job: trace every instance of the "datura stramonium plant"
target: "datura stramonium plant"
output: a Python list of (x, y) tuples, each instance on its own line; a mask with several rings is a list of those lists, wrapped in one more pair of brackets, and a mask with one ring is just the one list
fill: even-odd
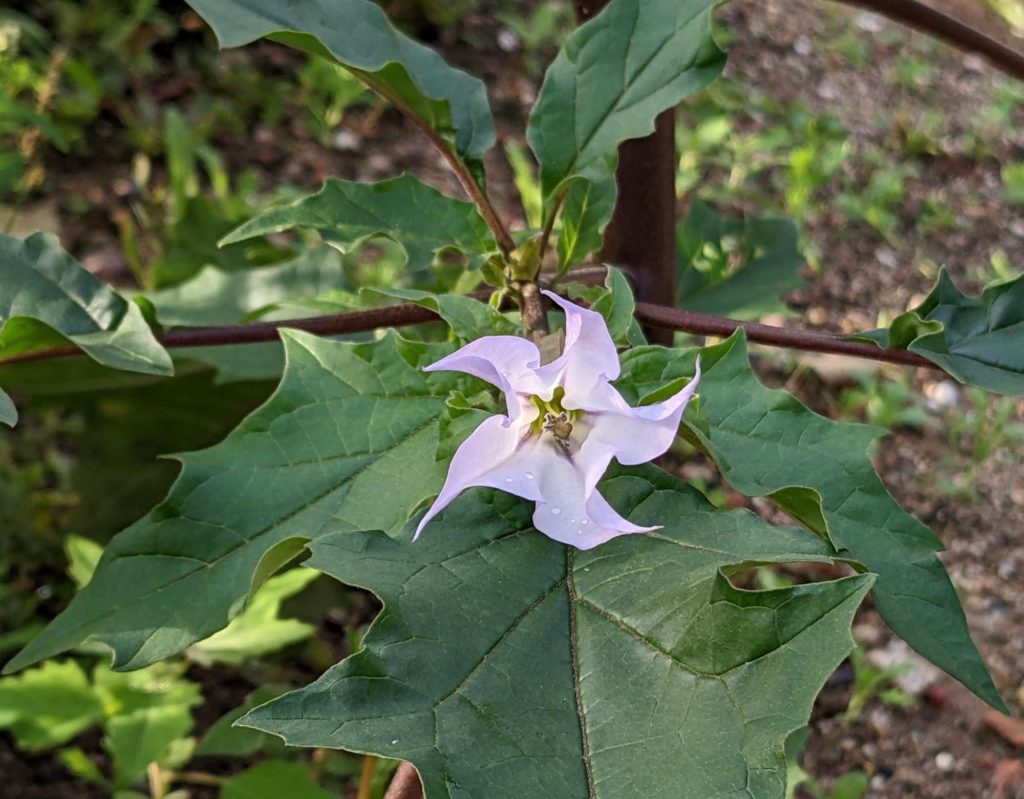
[(657, 527), (638, 527), (619, 515), (597, 491), (597, 484), (613, 457), (624, 466), (647, 462), (667, 451), (673, 440), (687, 403), (695, 393), (700, 377), (699, 360), (694, 378), (678, 393), (661, 403), (631, 408), (611, 383), (621, 374), (618, 354), (603, 317), (548, 292), (544, 292), (565, 311), (565, 346), (560, 358), (541, 366), (539, 349), (530, 341), (514, 336), (481, 337), (426, 368), (430, 371), (461, 371), (485, 380), (504, 392), (508, 414), (488, 417), (456, 451), (440, 494), (418, 525), (415, 537), (461, 492), (471, 487), (492, 487), (535, 502), (534, 527), (554, 540), (587, 550), (622, 534), (649, 532)]

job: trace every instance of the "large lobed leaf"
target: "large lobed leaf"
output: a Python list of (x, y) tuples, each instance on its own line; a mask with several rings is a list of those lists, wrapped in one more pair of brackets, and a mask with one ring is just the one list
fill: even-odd
[(620, 143), (652, 133), (657, 115), (708, 84), (721, 72), (726, 58), (711, 36), (711, 14), (717, 0), (613, 0), (604, 11), (572, 33), (547, 73), (529, 122), (528, 138), (540, 165), (545, 215), (550, 217), (566, 192), (559, 249), (563, 265), (574, 264), (600, 245), (600, 234), (611, 215), (616, 193), (614, 175)]
[(931, 293), (919, 306), (897, 318), (888, 329), (871, 331), (861, 335), (886, 348), (908, 349), (932, 361), (961, 381), (997, 393), (1018, 396), (1024, 395), (1024, 275), (991, 285), (978, 298), (962, 294), (944, 269)]
[(530, 527), (530, 505), (498, 492), (474, 489), (451, 505), (418, 543), (410, 543), (411, 525), (399, 540), (371, 532), (331, 536), (314, 543), (311, 564), (334, 577), (375, 591), (386, 606), (364, 641), (365, 649), (332, 669), (312, 685), (251, 711), (240, 723), (280, 735), (292, 744), (367, 751), (413, 761), (421, 774), (427, 798), (572, 799), (783, 797), (785, 780), (784, 740), (807, 721), (814, 695), (851, 646), (849, 623), (872, 578), (857, 576), (828, 583), (757, 592), (736, 590), (722, 572), (739, 564), (828, 559), (835, 554), (827, 544), (797, 529), (772, 527), (746, 511), (718, 512), (696, 491), (651, 467), (621, 472), (601, 485), (611, 502), (637, 523), (665, 525), (653, 534), (623, 537), (585, 553), (548, 540)]
[(435, 189), (408, 175), (403, 176), (376, 183), (359, 183), (330, 179), (318, 193), (302, 198), (287, 206), (271, 209), (250, 220), (228, 235), (222, 242), (226, 244), (298, 227), (314, 229), (328, 242), (346, 252), (373, 236), (386, 236), (406, 249), (410, 269), (423, 270), (429, 267), (437, 253), (447, 250), (458, 250), (478, 264), (498, 249), (492, 235), (473, 204), (448, 197)]
[[(24, 239), (0, 234), (0, 363), (8, 356), (71, 342), (99, 363), (118, 369), (149, 374), (167, 375), (174, 372), (170, 358), (152, 334), (139, 308), (99, 281), (62, 248), (54, 235), (35, 233)], [(0, 389), (0, 422), (13, 425), (18, 417), (10, 398)]]
[[(703, 349), (701, 355), (704, 372), (700, 387), (700, 414), (688, 413), (683, 422), (689, 438), (709, 454), (734, 489), (751, 496), (767, 496), (803, 524), (832, 543), (840, 552), (878, 574), (873, 596), (877, 607), (890, 626), (915, 649), (998, 709), (1005, 707), (972, 640), (955, 590), (936, 552), (943, 545), (926, 525), (909, 515), (887, 491), (866, 453), (867, 445), (882, 432), (869, 426), (833, 422), (812, 412), (786, 391), (765, 389), (751, 370), (744, 337), (740, 332), (722, 344)], [(623, 390), (643, 395), (645, 384), (653, 390), (670, 380), (693, 374), (693, 355), (659, 348), (632, 349), (623, 359)]]
[(112, 649), (115, 668), (137, 668), (180, 651), (224, 627), (268, 575), (299, 552), (306, 541), (331, 532), (372, 529), (395, 533), (405, 522), (412, 510), (439, 488), (445, 470), (435, 459), (441, 417), (449, 389), (466, 385), (466, 380), (447, 374), (429, 375), (419, 368), (449, 351), (448, 347), (405, 341), (393, 333), (372, 344), (335, 343), (293, 330), (285, 333), (287, 368), (276, 393), (217, 446), (181, 457), (184, 468), (166, 500), (148, 515), (117, 536), (105, 551), (92, 580), (47, 629), (7, 665), (11, 671), (85, 642), (101, 642)]
[(188, 0), (189, 4), (211, 25), (222, 47), (239, 47), (266, 36), (330, 59), (346, 67), (384, 97), (440, 135), (453, 141), (456, 153), (474, 165), (493, 144), (495, 133), (484, 83), (447, 64), (437, 53), (405, 35), (392, 26), (381, 8), (369, 0), (304, 0), (300, 3), (277, 0)]

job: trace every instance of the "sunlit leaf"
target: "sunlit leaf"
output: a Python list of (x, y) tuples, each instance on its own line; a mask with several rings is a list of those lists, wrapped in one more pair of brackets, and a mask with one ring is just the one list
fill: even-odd
[(226, 628), (189, 648), (186, 654), (193, 660), (205, 665), (216, 662), (237, 665), (309, 638), (315, 631), (315, 626), (293, 619), (279, 619), (282, 602), (301, 591), (319, 575), (308, 569), (293, 569), (270, 579), (260, 588), (244, 611), (232, 620)]
[(103, 718), (102, 702), (92, 689), (84, 672), (78, 664), (72, 661), (53, 661), (20, 675), (0, 680), (0, 728), (10, 732), (21, 749), (40, 749), (66, 742)]

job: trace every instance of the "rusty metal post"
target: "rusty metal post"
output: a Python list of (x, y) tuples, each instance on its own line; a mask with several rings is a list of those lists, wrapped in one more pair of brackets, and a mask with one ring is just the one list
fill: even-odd
[[(620, 146), (617, 173), (618, 196), (615, 210), (606, 232), (600, 258), (603, 262), (624, 267), (632, 277), (638, 300), (661, 305), (675, 306), (677, 257), (675, 176), (676, 172), (675, 128), (675, 109), (669, 109), (657, 118), (655, 132), (646, 138), (628, 141)], [(573, 0), (577, 16), (582, 23), (601, 11), (610, 0)], [(644, 331), (652, 343), (671, 345), (673, 336), (670, 330), (651, 328)]]

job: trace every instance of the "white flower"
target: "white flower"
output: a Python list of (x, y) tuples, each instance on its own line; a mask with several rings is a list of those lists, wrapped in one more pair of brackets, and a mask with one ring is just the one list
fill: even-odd
[(487, 381), (504, 391), (508, 414), (489, 417), (458, 447), (442, 490), (418, 526), (415, 536), (462, 491), (477, 486), (496, 488), (537, 503), (533, 519), (536, 528), (553, 539), (586, 550), (622, 534), (647, 532), (656, 528), (636, 526), (620, 516), (595, 488), (613, 457), (625, 466), (647, 462), (665, 452), (674, 440), (684, 408), (694, 394), (700, 378), (699, 359), (694, 378), (679, 393), (661, 403), (631, 408), (610, 382), (621, 374), (618, 354), (602, 316), (545, 291), (566, 313), (565, 351), (558, 359), (541, 367), (539, 351), (531, 341), (513, 336), (482, 337), (426, 368), (430, 371), (461, 371)]

